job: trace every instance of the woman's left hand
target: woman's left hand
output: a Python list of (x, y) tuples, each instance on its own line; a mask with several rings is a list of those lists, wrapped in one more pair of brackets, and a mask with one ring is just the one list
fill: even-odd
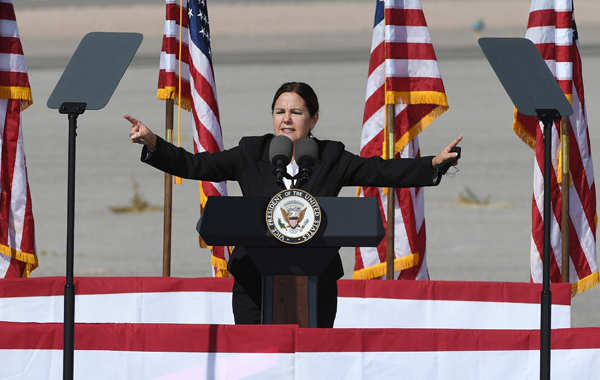
[(449, 144), (437, 155), (432, 159), (432, 166), (436, 166), (441, 164), (448, 160), (456, 157), (458, 153), (452, 152), (449, 151), (456, 146), (463, 138), (464, 137), (460, 136), (453, 141)]

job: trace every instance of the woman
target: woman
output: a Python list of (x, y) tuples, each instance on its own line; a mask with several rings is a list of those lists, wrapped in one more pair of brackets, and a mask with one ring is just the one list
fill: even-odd
[[(282, 85), (275, 94), (271, 107), (273, 119), (273, 134), (242, 138), (238, 146), (215, 154), (205, 153), (193, 154), (166, 142), (151, 131), (141, 122), (128, 115), (123, 116), (131, 123), (130, 138), (133, 143), (143, 144), (142, 161), (171, 174), (185, 178), (218, 182), (226, 180), (237, 180), (244, 196), (272, 196), (283, 189), (277, 182), (268, 156), (269, 144), (274, 135), (286, 135), (295, 143), (311, 134), (318, 121), (319, 109), (317, 96), (309, 85), (301, 82), (289, 82)], [(438, 175), (437, 166), (457, 155), (449, 150), (459, 143), (463, 137), (458, 137), (437, 155), (415, 159), (403, 159), (383, 160), (378, 157), (366, 159), (345, 151), (341, 142), (314, 139), (318, 144), (319, 157), (313, 168), (311, 178), (300, 187), (315, 196), (337, 196), (343, 186), (380, 186), (399, 187), (430, 186), (437, 183)], [(261, 319), (261, 286), (260, 275), (242, 247), (236, 247), (227, 266), (234, 277), (233, 298), (233, 310), (236, 324), (258, 324)], [(336, 255), (318, 281), (318, 327), (333, 327), (337, 306), (337, 281), (343, 274), (340, 256)], [(299, 170), (293, 160), (288, 166), (288, 172), (293, 175)]]

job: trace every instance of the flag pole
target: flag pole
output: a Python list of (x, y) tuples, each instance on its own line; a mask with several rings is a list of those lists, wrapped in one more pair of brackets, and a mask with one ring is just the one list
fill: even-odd
[[(387, 219), (386, 242), (386, 280), (394, 280), (394, 269), (395, 249), (394, 245), (395, 239), (395, 192), (393, 188), (387, 187)], [(387, 82), (387, 71), (384, 75), (386, 79), (384, 82), (386, 115), (386, 123), (385, 123), (387, 143), (387, 159), (393, 159), (395, 155), (395, 102), (388, 102), (387, 95), (388, 95)], [(387, 31), (384, 40), (384, 46), (386, 53), (386, 61), (387, 59)], [(388, 25), (388, 15), (384, 12), (385, 25)]]
[[(395, 188), (387, 188), (387, 215), (386, 248), (386, 280), (394, 280), (394, 269), (395, 249), (394, 245), (395, 233)], [(387, 139), (388, 159), (393, 159), (395, 155), (395, 104), (386, 104), (387, 130)]]
[[(172, 211), (172, 176), (165, 172), (164, 177), (164, 203), (163, 254), (163, 260), (162, 273), (163, 277), (169, 277), (171, 274), (171, 233)], [(165, 135), (166, 139), (169, 143), (173, 143), (173, 135), (174, 103), (173, 99), (166, 99), (165, 104)]]
[(561, 188), (562, 197), (561, 202), (561, 213), (562, 255), (562, 264), (561, 266), (562, 282), (570, 282), (569, 277), (569, 232), (570, 228), (569, 205), (569, 190), (570, 186), (569, 165), (569, 135), (568, 120), (566, 116), (562, 116), (560, 124), (561, 136), (561, 151), (562, 173), (560, 173), (562, 177)]

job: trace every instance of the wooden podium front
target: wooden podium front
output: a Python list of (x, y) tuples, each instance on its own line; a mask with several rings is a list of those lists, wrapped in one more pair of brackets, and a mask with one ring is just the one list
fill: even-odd
[[(311, 309), (310, 305), (316, 305), (316, 276), (275, 275), (273, 276), (267, 276), (263, 281), (263, 323), (268, 324), (297, 324), (301, 327), (311, 327), (317, 325), (316, 318), (316, 308)], [(272, 316), (272, 320), (265, 320), (269, 315)], [(267, 292), (272, 292), (272, 297), (267, 296)], [(315, 289), (308, 289), (313, 285)], [(271, 299), (271, 304), (267, 301)]]

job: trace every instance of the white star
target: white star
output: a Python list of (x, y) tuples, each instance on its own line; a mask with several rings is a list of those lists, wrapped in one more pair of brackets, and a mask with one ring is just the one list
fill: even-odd
[(193, 10), (190, 8), (188, 11), (188, 16), (191, 17), (193, 16)]

